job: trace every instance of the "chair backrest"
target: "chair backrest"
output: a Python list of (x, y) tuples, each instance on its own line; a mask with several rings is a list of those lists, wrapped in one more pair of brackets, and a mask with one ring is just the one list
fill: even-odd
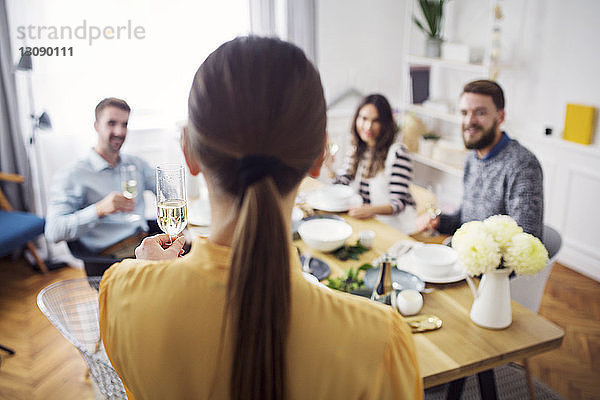
[(92, 378), (97, 387), (105, 398), (112, 399), (127, 399), (123, 385), (107, 356), (100, 338), (98, 315), (98, 288), (101, 277), (91, 277), (57, 282), (46, 287), (38, 294), (37, 301), (38, 306), (51, 323), (78, 349), (89, 367)]
[[(43, 233), (45, 220), (33, 214), (14, 210), (12, 206), (6, 197), (0, 186), (0, 257), (7, 255), (23, 246)], [(24, 178), (16, 174), (8, 174), (0, 172), (0, 181), (19, 183), (24, 182)]]
[(534, 275), (519, 275), (510, 280), (511, 298), (526, 307), (532, 311), (537, 313), (539, 310), (546, 283), (552, 268), (557, 259), (562, 243), (562, 239), (560, 233), (550, 226), (545, 225), (543, 231), (543, 242), (548, 252), (549, 260), (545, 268)]

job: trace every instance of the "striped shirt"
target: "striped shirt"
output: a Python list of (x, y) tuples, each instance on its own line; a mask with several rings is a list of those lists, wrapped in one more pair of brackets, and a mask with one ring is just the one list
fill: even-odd
[[(389, 201), (393, 210), (393, 215), (397, 215), (404, 210), (406, 206), (414, 206), (415, 204), (409, 190), (409, 185), (413, 178), (412, 162), (403, 146), (392, 146), (390, 150), (395, 152), (390, 172), (385, 171), (389, 176)], [(371, 152), (366, 152), (361, 160), (357, 169), (360, 173), (359, 192), (363, 200), (363, 204), (371, 204), (370, 191), (370, 183), (373, 178), (365, 178), (367, 168), (370, 163)], [(356, 153), (353, 149), (346, 158), (344, 166), (344, 173), (335, 178), (334, 183), (349, 185), (355, 178), (356, 174), (352, 174), (352, 168), (355, 163)], [(378, 174), (385, 172), (379, 171)]]

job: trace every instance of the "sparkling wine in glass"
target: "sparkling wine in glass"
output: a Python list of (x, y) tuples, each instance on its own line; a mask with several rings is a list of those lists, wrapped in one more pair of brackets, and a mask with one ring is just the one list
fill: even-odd
[(120, 171), (122, 191), (123, 196), (129, 199), (135, 198), (137, 195), (137, 170), (135, 165), (131, 164), (126, 164), (121, 166)]
[[(435, 220), (441, 214), (441, 210), (438, 206), (438, 199), (437, 201), (439, 189), (437, 184), (435, 191), (432, 185), (426, 185), (426, 188), (431, 195), (427, 202), (425, 206), (428, 214), (431, 220)], [(439, 235), (439, 233), (436, 229), (430, 228), (424, 232), (425, 237), (434, 237)]]
[[(129, 199), (134, 199), (137, 195), (137, 169), (135, 165), (131, 164), (125, 164), (120, 167), (121, 188), (123, 196)], [(125, 217), (125, 221), (132, 222), (137, 221), (141, 217), (136, 214), (130, 214)]]
[(185, 176), (183, 166), (179, 164), (162, 164), (156, 167), (157, 199), (157, 222), (160, 228), (164, 233), (168, 234), (171, 242), (184, 230), (187, 225), (187, 206), (185, 184)]

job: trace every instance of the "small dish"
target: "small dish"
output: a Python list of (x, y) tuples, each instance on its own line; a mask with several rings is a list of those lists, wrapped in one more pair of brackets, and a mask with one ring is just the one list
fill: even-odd
[(405, 317), (405, 320), (411, 329), (412, 333), (418, 333), (427, 331), (434, 330), (441, 328), (442, 324), (442, 320), (438, 317), (433, 315), (417, 315), (410, 317)]
[[(325, 279), (329, 276), (331, 271), (329, 265), (323, 261), (317, 258), (311, 257), (309, 265), (311, 272), (311, 274), (315, 276), (318, 281)], [(299, 255), (301, 265), (304, 261), (304, 255)]]
[[(414, 274), (397, 268), (391, 268), (392, 277), (392, 281), (396, 282), (404, 289), (413, 289), (420, 292), (425, 288), (425, 282), (420, 278)], [(379, 275), (380, 266), (372, 269), (367, 270), (364, 277), (365, 286), (372, 290), (376, 283)]]

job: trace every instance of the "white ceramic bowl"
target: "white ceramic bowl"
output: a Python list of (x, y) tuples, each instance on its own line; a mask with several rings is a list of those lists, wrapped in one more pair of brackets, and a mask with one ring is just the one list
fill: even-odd
[(424, 245), (413, 249), (413, 257), (415, 266), (418, 272), (421, 272), (424, 276), (435, 277), (444, 277), (450, 275), (458, 258), (455, 250), (447, 246), (438, 244), (426, 244)]
[(352, 229), (350, 225), (343, 221), (332, 219), (322, 218), (324, 219), (316, 219), (305, 221), (300, 223), (298, 230), (300, 237), (312, 248), (325, 252), (330, 252), (342, 246), (352, 233)]

